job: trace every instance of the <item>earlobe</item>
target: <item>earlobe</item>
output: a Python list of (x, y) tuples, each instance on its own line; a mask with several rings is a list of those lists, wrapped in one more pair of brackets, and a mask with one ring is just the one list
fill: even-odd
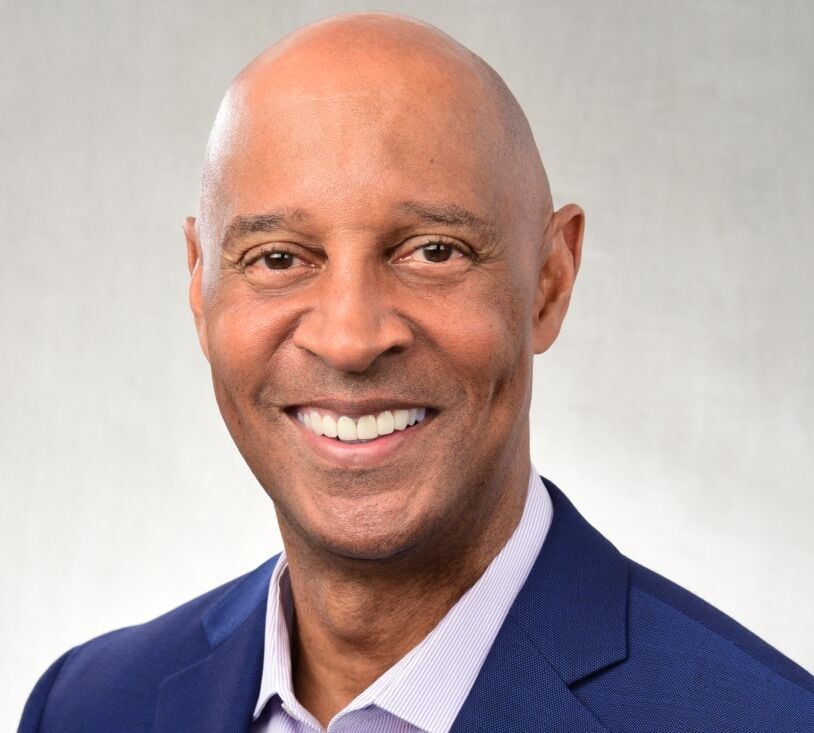
[(575, 204), (568, 204), (553, 214), (546, 232), (548, 254), (541, 267), (534, 305), (533, 340), (534, 354), (543, 353), (552, 345), (558, 335), (567, 311), (576, 276), (581, 262), (583, 231), (585, 218), (583, 210)]
[(189, 289), (189, 302), (193, 315), (200, 345), (205, 356), (209, 360), (206, 326), (203, 304), (203, 257), (196, 225), (195, 217), (186, 217), (183, 226), (187, 247), (187, 263), (191, 277)]

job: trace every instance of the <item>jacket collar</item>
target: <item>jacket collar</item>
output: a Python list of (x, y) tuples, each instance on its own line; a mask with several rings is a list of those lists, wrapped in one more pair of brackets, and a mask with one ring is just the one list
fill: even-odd
[(573, 683), (607, 666), (625, 658), (627, 647), (628, 566), (625, 559), (616, 548), (586, 521), (567, 498), (552, 482), (543, 479), (553, 502), (553, 520), (549, 533), (528, 580), (509, 612), (567, 685)]
[(580, 515), (571, 503), (553, 483), (543, 479), (553, 502), (553, 520), (544, 544), (527, 581), (514, 603), (452, 730), (471, 731), (533, 730), (538, 732), (571, 730), (606, 731), (604, 727), (569, 689), (569, 685), (626, 658), (628, 577), (627, 564), (622, 555)]
[(260, 683), (263, 658), (265, 615), (269, 578), (278, 557), (274, 557), (244, 577), (202, 617), (202, 623), (208, 646), (200, 660), (165, 679), (160, 686), (154, 726), (155, 733), (222, 733), (249, 730)]

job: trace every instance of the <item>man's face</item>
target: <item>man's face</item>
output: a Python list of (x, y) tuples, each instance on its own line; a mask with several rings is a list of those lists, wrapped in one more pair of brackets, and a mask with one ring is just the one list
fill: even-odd
[(384, 559), (468, 530), (467, 525), (486, 521), (504, 484), (527, 464), (533, 308), (539, 273), (538, 248), (514, 213), (506, 170), (500, 169), (472, 109), (422, 103), (402, 88), (389, 95), (334, 90), (330, 95), (292, 90), (278, 92), (262, 114), (243, 116), (224, 157), (218, 188), (221, 196), (206, 225), (211, 240), (203, 246), (204, 267), (195, 271), (191, 288), (204, 305), (199, 327), (221, 412), (242, 455), (277, 507), (283, 532), (343, 556)]

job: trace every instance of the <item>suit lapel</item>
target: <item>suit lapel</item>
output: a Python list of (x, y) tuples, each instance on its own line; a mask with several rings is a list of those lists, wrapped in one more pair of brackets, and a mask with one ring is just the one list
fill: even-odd
[(626, 655), (626, 645), (628, 576), (625, 560), (612, 545), (586, 522), (557, 487), (543, 479), (553, 502), (552, 525), (528, 579), (520, 592), (452, 729), (456, 733), (479, 730), (488, 733), (499, 731), (606, 731), (569, 687), (589, 675), (624, 659)]
[(248, 731), (259, 690), (263, 659), (266, 601), (269, 579), (275, 558), (248, 575), (203, 617), (202, 621), (210, 652), (196, 662), (165, 679), (160, 686), (154, 726), (154, 733), (235, 733)]
[(473, 688), (452, 728), (450, 733), (497, 733), (501, 732), (568, 733), (575, 731), (582, 733), (607, 733), (607, 729), (602, 725), (569, 689), (546, 660), (531, 643), (514, 618), (509, 617), (500, 632)]

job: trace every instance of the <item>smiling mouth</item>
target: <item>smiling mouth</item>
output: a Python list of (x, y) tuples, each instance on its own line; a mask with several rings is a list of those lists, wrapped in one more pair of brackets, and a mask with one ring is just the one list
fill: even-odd
[(426, 419), (429, 410), (425, 407), (386, 410), (372, 414), (357, 416), (344, 415), (327, 409), (311, 407), (302, 407), (295, 410), (296, 419), (315, 435), (335, 439), (339, 442), (351, 444), (367, 443), (386, 435), (406, 430)]

